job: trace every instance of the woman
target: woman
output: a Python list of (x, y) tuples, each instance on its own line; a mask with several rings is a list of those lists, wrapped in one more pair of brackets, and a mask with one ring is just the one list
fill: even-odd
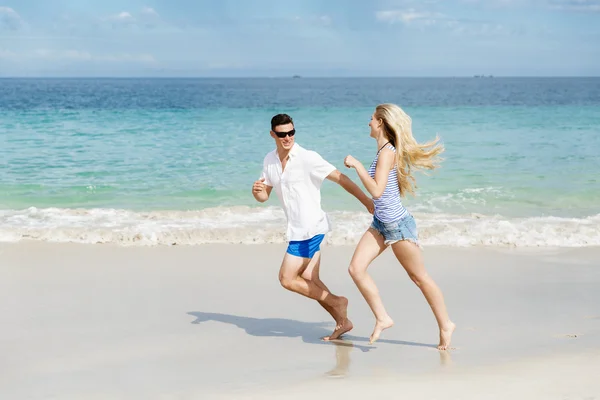
[(401, 198), (409, 193), (414, 194), (415, 184), (413, 173), (414, 169), (435, 169), (438, 165), (438, 155), (445, 149), (438, 143), (439, 139), (423, 144), (417, 143), (412, 134), (410, 117), (396, 104), (382, 104), (377, 106), (369, 124), (370, 134), (377, 142), (378, 152), (368, 171), (364, 167), (360, 162), (350, 155), (345, 158), (344, 163), (348, 168), (355, 168), (361, 181), (373, 198), (375, 210), (372, 224), (362, 237), (358, 244), (350, 264), (349, 273), (376, 317), (376, 324), (370, 339), (371, 344), (378, 339), (382, 331), (393, 326), (393, 321), (386, 312), (376, 286), (367, 269), (371, 262), (389, 246), (414, 283), (419, 287), (432, 309), (438, 324), (440, 332), (439, 350), (448, 350), (455, 324), (449, 319), (441, 290), (426, 272), (419, 245), (416, 225), (413, 217), (402, 205)]

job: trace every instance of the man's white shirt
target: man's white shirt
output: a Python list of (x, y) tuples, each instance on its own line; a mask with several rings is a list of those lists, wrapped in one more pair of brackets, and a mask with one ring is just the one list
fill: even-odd
[(331, 230), (331, 225), (326, 213), (322, 210), (320, 189), (324, 179), (337, 168), (322, 158), (319, 154), (314, 151), (307, 150), (295, 143), (290, 152), (285, 169), (282, 172), (282, 165), (276, 150), (267, 154), (264, 159), (262, 177), (265, 184), (274, 188), (281, 203), (288, 221), (287, 236), (287, 241), (299, 241), (309, 239), (319, 234), (325, 234)]

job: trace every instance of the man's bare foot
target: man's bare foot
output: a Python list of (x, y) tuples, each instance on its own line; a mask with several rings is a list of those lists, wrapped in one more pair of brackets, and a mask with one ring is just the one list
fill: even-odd
[(370, 338), (369, 344), (372, 344), (379, 339), (380, 335), (381, 334), (383, 330), (387, 329), (393, 326), (394, 324), (393, 320), (388, 316), (387, 318), (381, 321), (377, 320), (376, 323), (374, 330)]
[(330, 340), (335, 340), (339, 338), (345, 333), (349, 332), (353, 328), (353, 324), (350, 320), (346, 318), (342, 323), (337, 325), (333, 333), (329, 336), (323, 337), (323, 340), (327, 341)]
[(454, 323), (450, 322), (446, 330), (440, 330), (440, 341), (438, 346), (438, 350), (446, 350), (450, 348), (451, 338), (456, 326)]
[(333, 306), (333, 309), (337, 317), (336, 322), (339, 326), (339, 324), (347, 319), (347, 314), (348, 302), (347, 298), (346, 298), (342, 296), (338, 296), (338, 300), (339, 299), (337, 304)]

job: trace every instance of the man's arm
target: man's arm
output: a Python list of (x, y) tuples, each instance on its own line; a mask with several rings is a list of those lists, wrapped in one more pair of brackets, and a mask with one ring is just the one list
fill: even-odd
[(254, 197), (257, 201), (262, 203), (268, 201), (269, 197), (272, 190), (272, 186), (267, 186), (269, 185), (264, 184), (265, 178), (261, 178), (261, 179), (254, 182), (252, 189), (252, 193)]
[(338, 184), (348, 192), (358, 199), (367, 209), (370, 213), (374, 213), (374, 204), (371, 198), (370, 198), (347, 176), (336, 169), (327, 176), (327, 179)]

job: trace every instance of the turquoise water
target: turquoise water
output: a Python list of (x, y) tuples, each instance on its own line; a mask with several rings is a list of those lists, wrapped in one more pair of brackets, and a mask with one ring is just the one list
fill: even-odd
[[(600, 245), (600, 79), (504, 79), (482, 80), (475, 79), (233, 80), (0, 80), (0, 223), (0, 240), (35, 238), (43, 240), (142, 243), (266, 242), (283, 240), (284, 222), (275, 197), (263, 206), (256, 203), (249, 190), (259, 173), (264, 155), (275, 146), (268, 132), (271, 115), (285, 111), (295, 118), (298, 143), (317, 152), (358, 182), (354, 171), (343, 168), (343, 158), (350, 153), (368, 165), (377, 151), (367, 125), (375, 104), (385, 101), (397, 102), (413, 117), (413, 133), (421, 142), (439, 135), (446, 146), (442, 167), (428, 176), (418, 175), (419, 195), (404, 202), (416, 216), (426, 243), (452, 245)], [(330, 238), (331, 243), (354, 242), (369, 220), (357, 202), (333, 183), (325, 182), (322, 202), (337, 226)]]

